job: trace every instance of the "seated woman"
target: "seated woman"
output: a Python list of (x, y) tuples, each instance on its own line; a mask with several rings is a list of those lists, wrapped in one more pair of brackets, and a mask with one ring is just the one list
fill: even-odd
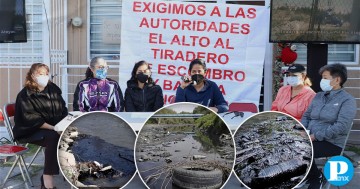
[(31, 67), (26, 76), (25, 86), (19, 93), (16, 98), (15, 113), (14, 119), (15, 123), (13, 130), (15, 140), (26, 143), (31, 143), (45, 147), (45, 159), (43, 175), (41, 178), (42, 188), (54, 188), (53, 183), (53, 175), (59, 174), (59, 169), (57, 161), (57, 146), (59, 138), (59, 134), (54, 130), (54, 126), (64, 118), (67, 116), (68, 112), (64, 101), (61, 95), (61, 89), (49, 80), (49, 68), (47, 65), (40, 63), (34, 63)]
[(275, 100), (272, 104), (271, 111), (278, 111), (286, 113), (294, 117), (299, 120), (300, 120), (303, 114), (307, 109), (309, 105), (314, 97), (316, 93), (310, 88), (311, 84), (310, 80), (306, 75), (306, 71), (303, 65), (295, 64), (290, 66), (287, 71), (290, 74), (287, 78), (288, 85), (281, 87), (278, 92)]
[(201, 59), (194, 59), (190, 64), (189, 68), (189, 72), (190, 76), (185, 76), (179, 87), (177, 88), (175, 102), (193, 102), (201, 104), (208, 107), (216, 112), (220, 113), (228, 111), (228, 106), (219, 88), (216, 83), (209, 80), (205, 78), (206, 68), (206, 63)]
[[(353, 96), (352, 96), (343, 89), (343, 86), (347, 79), (347, 70), (345, 66), (341, 64), (331, 64), (322, 67), (319, 72), (322, 77), (320, 84), (320, 88), (324, 91), (317, 93), (309, 107), (302, 117), (301, 122), (310, 132), (310, 137), (313, 142), (313, 158), (326, 157), (340, 155), (341, 151), (345, 147), (347, 134), (351, 128), (352, 122), (356, 114), (356, 102)], [(314, 161), (308, 175), (307, 179), (310, 184), (309, 188), (321, 188), (323, 180), (321, 172), (317, 168)]]
[(163, 95), (162, 90), (160, 86), (156, 85), (151, 77), (151, 73), (149, 64), (144, 61), (140, 61), (135, 64), (131, 73), (131, 78), (127, 82), (127, 88), (125, 92), (125, 112), (153, 112), (157, 110), (162, 107), (163, 107), (164, 103)]
[(99, 57), (96, 57), (91, 60), (90, 65), (87, 69), (85, 76), (87, 78), (79, 82), (74, 93), (73, 108), (74, 111), (88, 112), (93, 111), (100, 111), (119, 112), (123, 111), (124, 107), (124, 102), (122, 92), (117, 82), (107, 77), (107, 73), (108, 67), (107, 63), (104, 59)]

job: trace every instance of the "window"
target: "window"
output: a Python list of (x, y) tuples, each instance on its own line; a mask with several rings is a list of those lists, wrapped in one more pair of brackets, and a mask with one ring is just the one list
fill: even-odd
[(43, 54), (44, 49), (43, 44), (43, 26), (44, 28), (43, 19), (43, 9), (44, 11), (42, 0), (25, 0), (26, 7), (26, 11), (27, 35), (27, 43), (6, 43), (0, 44), (0, 62), (4, 64), (13, 65), (30, 65), (35, 62), (43, 62)]
[[(328, 47), (328, 61), (330, 64), (333, 63), (342, 63), (348, 65), (355, 65), (359, 63), (359, 45), (349, 44), (329, 44)], [(297, 63), (306, 64), (307, 56), (307, 48), (305, 44), (296, 44), (297, 46), (297, 51), (296, 51), (298, 54)]]
[(89, 58), (91, 59), (95, 57), (100, 56), (111, 62), (111, 60), (118, 62), (120, 58), (120, 49), (121, 13), (121, 0), (90, 0), (90, 17), (89, 24), (90, 22), (89, 33)]

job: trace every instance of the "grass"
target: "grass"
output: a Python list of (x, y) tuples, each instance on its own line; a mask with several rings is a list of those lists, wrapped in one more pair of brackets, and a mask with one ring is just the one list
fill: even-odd
[(360, 155), (360, 148), (355, 146), (346, 146), (346, 150), (349, 151), (351, 151), (359, 155)]

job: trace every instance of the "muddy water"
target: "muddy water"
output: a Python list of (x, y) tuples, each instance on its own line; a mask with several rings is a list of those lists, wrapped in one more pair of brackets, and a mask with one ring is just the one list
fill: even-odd
[(113, 169), (123, 172), (125, 176), (114, 178), (88, 178), (82, 181), (81, 182), (87, 185), (96, 185), (106, 187), (123, 186), (132, 176), (136, 170), (133, 154), (134, 150), (134, 145), (136, 136), (130, 127), (126, 123), (116, 116), (103, 113), (98, 113), (94, 114), (90, 114), (82, 116), (71, 125), (77, 127), (80, 135), (75, 141), (71, 149), (75, 157), (77, 162), (97, 161), (102, 164), (107, 165), (111, 165)]
[[(143, 172), (139, 172), (143, 178), (147, 178), (148, 176), (153, 174), (164, 166), (170, 166), (177, 163), (193, 162), (198, 161), (193, 159), (193, 155), (199, 155), (206, 156), (205, 161), (218, 162), (223, 165), (232, 169), (233, 159), (228, 159), (222, 158), (222, 154), (218, 151), (225, 151), (228, 153), (234, 153), (233, 149), (220, 147), (218, 144), (215, 145), (211, 143), (212, 139), (208, 138), (205, 136), (200, 136), (198, 132), (198, 135), (192, 134), (182, 135), (184, 134), (170, 134), (164, 137), (161, 141), (166, 141), (161, 144), (153, 145), (141, 145), (137, 146), (138, 151), (143, 151), (136, 153), (137, 161), (137, 165), (140, 171), (148, 170), (155, 167), (159, 167), (159, 169)], [(149, 182), (151, 188), (165, 188), (166, 183), (169, 183), (166, 188), (170, 188), (177, 189), (177, 187), (172, 185), (170, 178), (164, 174), (154, 183)], [(149, 160), (141, 162), (138, 161), (145, 154), (149, 159)], [(168, 138), (174, 138), (178, 140), (169, 142)], [(169, 163), (166, 163), (165, 160), (167, 158), (173, 162)], [(166, 153), (171, 156), (165, 157), (160, 157)], [(139, 145), (139, 139), (138, 142)]]

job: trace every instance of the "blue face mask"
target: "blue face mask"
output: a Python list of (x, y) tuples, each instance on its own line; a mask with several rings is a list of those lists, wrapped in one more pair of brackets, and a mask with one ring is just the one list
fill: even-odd
[(99, 79), (106, 79), (107, 75), (107, 70), (103, 69), (100, 69), (96, 70), (96, 78)]

